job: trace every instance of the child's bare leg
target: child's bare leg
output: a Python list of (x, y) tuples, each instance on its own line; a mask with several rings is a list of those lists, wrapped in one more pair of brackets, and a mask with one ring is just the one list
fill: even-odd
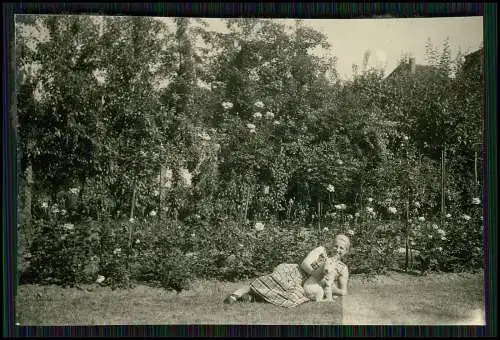
[(331, 285), (326, 285), (324, 289), (325, 296), (325, 300), (330, 301), (334, 300), (333, 299), (333, 294)]
[(242, 287), (233, 292), (232, 295), (238, 298), (241, 298), (243, 295), (248, 294), (249, 294), (251, 290), (250, 285), (246, 285)]

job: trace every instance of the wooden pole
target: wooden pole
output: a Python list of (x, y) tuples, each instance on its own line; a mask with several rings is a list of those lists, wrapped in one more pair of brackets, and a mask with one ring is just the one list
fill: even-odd
[(409, 190), (407, 190), (407, 198), (405, 204), (405, 213), (406, 211), (405, 218), (405, 249), (406, 247), (405, 254), (405, 264), (406, 270), (410, 269), (411, 266), (410, 251), (409, 228)]
[(441, 218), (443, 221), (445, 214), (445, 161), (446, 145), (443, 145), (441, 159)]
[(477, 155), (477, 151), (475, 151), (475, 160), (474, 164), (475, 180), (475, 184), (477, 185), (479, 184), (478, 180), (477, 163), (478, 159)]
[(321, 226), (320, 228), (320, 223), (321, 207), (321, 203), (318, 197), (317, 207), (317, 211), (318, 227), (318, 231), (319, 233)]
[(160, 221), (164, 220), (163, 219), (163, 215), (162, 196), (163, 193), (162, 182), (163, 175), (162, 177), (163, 170), (162, 172), (163, 166), (160, 166), (159, 177), (159, 202), (158, 213)]
[(131, 204), (130, 217), (131, 218), (135, 217), (134, 216), (134, 212), (136, 196), (136, 187), (135, 182), (134, 180), (133, 189)]
[(245, 225), (247, 216), (248, 211), (248, 207), (250, 198), (250, 187), (249, 185), (247, 186), (246, 195), (244, 209), (243, 218), (243, 222)]

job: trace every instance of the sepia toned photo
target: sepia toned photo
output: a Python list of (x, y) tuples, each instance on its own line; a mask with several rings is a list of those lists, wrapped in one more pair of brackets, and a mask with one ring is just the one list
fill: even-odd
[(259, 325), (485, 325), (485, 265), (483, 197), (484, 148), (483, 143), (484, 96), (483, 17), (355, 19), (236, 19), (77, 15), (15, 15), (16, 103), (18, 152), (18, 284), (15, 309), (17, 325), (205, 325), (230, 324)]

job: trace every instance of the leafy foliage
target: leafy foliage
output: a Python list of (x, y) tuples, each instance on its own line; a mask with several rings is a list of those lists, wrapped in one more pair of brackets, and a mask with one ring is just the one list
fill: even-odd
[[(388, 77), (374, 68), (355, 73), (351, 81), (340, 82), (335, 71), (335, 58), (320, 57), (311, 51), (330, 48), (324, 35), (297, 22), (291, 28), (265, 19), (227, 19), (227, 33), (209, 32), (202, 20), (176, 19), (171, 26), (153, 18), (125, 17), (41, 16), (35, 20), (20, 21), (17, 26), (44, 29), (48, 38), (34, 41), (20, 33), (15, 37), (20, 78), (17, 101), (23, 170), (31, 169), (35, 184), (31, 201), (34, 232), (27, 243), (36, 280), (56, 279), (71, 284), (104, 276), (103, 285), (128, 286), (136, 279), (179, 290), (185, 289), (193, 277), (236, 279), (265, 273), (281, 262), (299, 262), (312, 247), (329, 243), (335, 231), (353, 234), (353, 251), (347, 260), (352, 272), (383, 272), (397, 265), (398, 250), (405, 246), (433, 254), (436, 269), (457, 270), (482, 266), (480, 208), (470, 200), (481, 198), (481, 153), (482, 73), (458, 58), (453, 61), (446, 41), (440, 53), (427, 41), (429, 64), (426, 72)], [(445, 220), (443, 213), (470, 215), (471, 219)], [(442, 241), (433, 224), (448, 235)], [(421, 217), (434, 222), (415, 223)], [(256, 231), (257, 222), (266, 226)]]

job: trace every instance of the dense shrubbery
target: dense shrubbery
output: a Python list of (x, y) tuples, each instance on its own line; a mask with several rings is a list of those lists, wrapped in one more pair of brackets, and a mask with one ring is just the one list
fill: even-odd
[[(38, 220), (35, 235), (28, 250), (29, 256), (31, 279), (40, 282), (53, 282), (66, 285), (95, 281), (102, 275), (102, 283), (114, 287), (127, 287), (134, 282), (144, 282), (170, 289), (182, 290), (188, 288), (191, 280), (198, 278), (233, 280), (248, 278), (271, 272), (274, 267), (281, 263), (300, 263), (307, 252), (319, 245), (329, 246), (337, 232), (352, 235), (352, 250), (345, 260), (352, 274), (361, 273), (383, 273), (389, 270), (401, 267), (404, 256), (404, 240), (401, 236), (403, 225), (400, 220), (383, 220), (366, 213), (361, 214), (331, 217), (322, 227), (312, 226), (304, 228), (302, 224), (273, 222), (258, 224), (242, 224), (226, 221), (208, 223), (199, 218), (189, 219), (185, 222), (163, 222), (153, 217), (131, 221), (126, 220), (120, 221), (106, 220), (99, 223), (89, 221), (72, 224), (53, 214), (44, 220)], [(482, 230), (480, 218), (476, 216), (450, 216), (444, 223), (428, 221), (421, 217), (412, 221), (410, 235), (411, 249), (432, 256), (431, 270), (454, 271), (481, 268), (483, 263)]]

